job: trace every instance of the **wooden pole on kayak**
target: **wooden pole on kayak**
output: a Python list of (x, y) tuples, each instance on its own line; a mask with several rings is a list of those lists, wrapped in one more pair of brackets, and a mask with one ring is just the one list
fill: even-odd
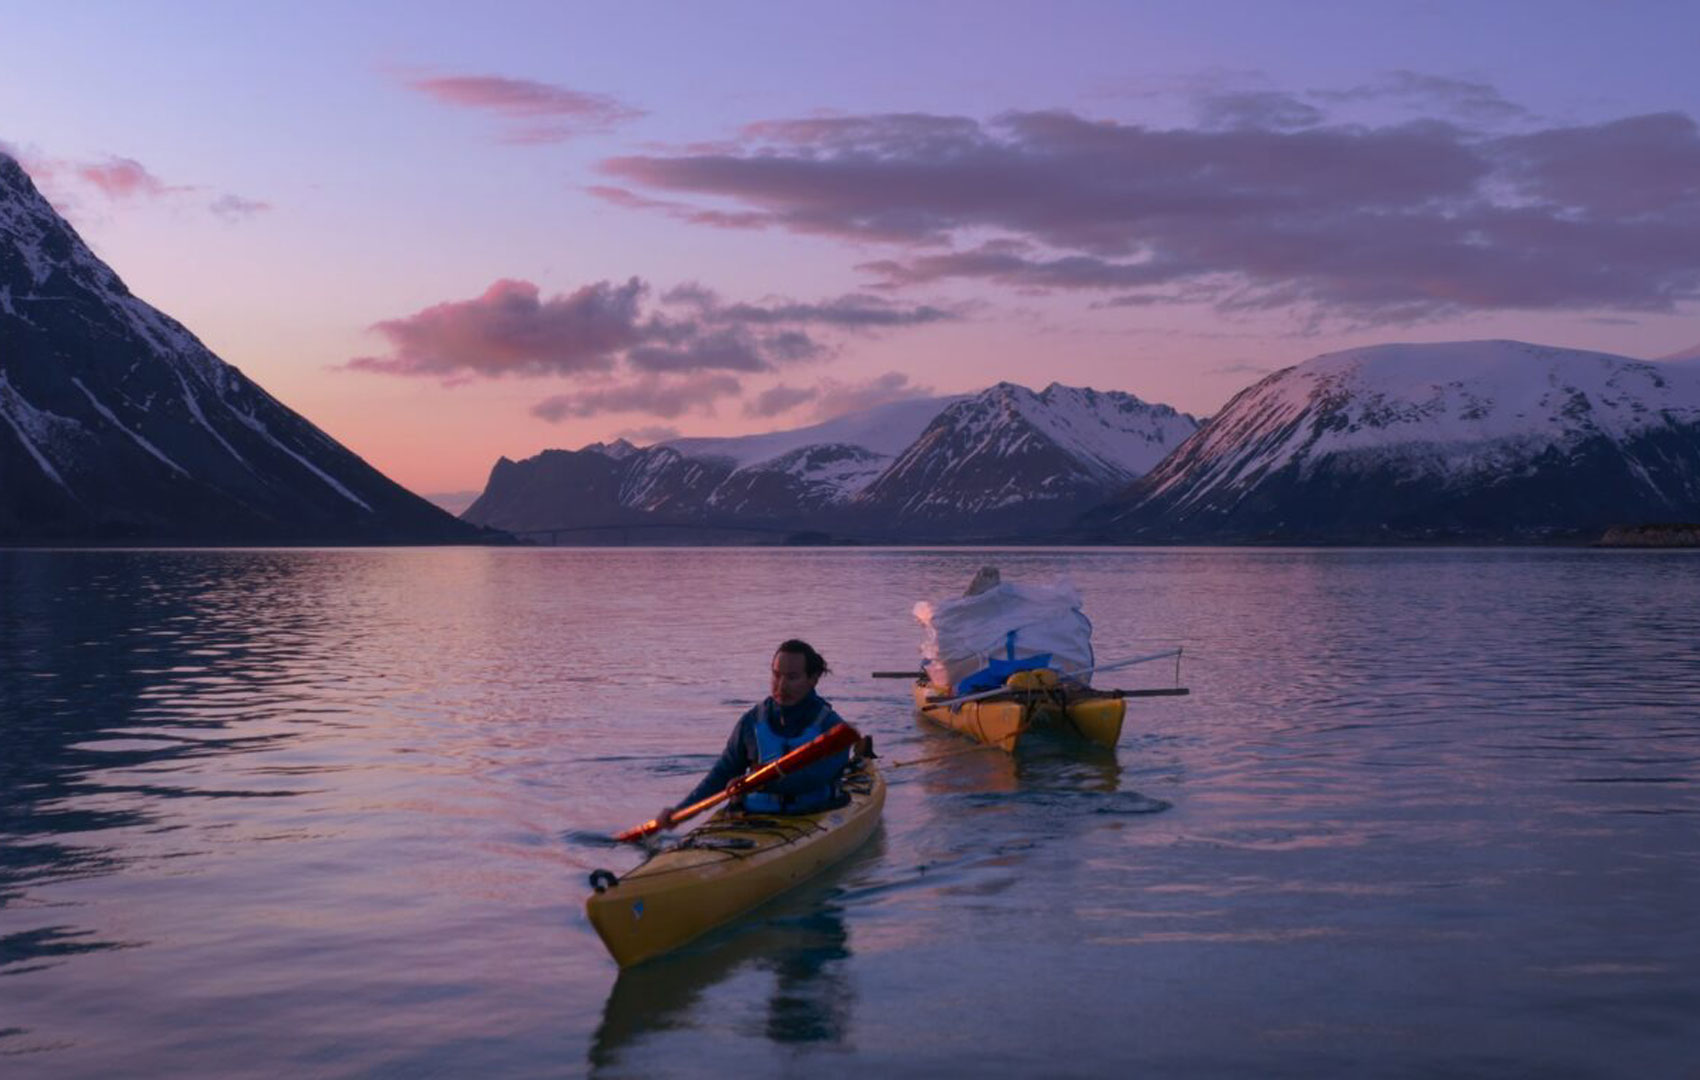
[(652, 819), (642, 824), (615, 834), (614, 840), (624, 842), (635, 841), (676, 825), (743, 793), (763, 787), (790, 773), (854, 746), (862, 736), (847, 723), (840, 722), (822, 735), (733, 781), (724, 790), (683, 808), (674, 813), (665, 825), (658, 819)]
[[(1182, 655), (1182, 648), (1178, 648), (1158, 653), (1059, 673), (1060, 677), (1065, 679), (1094, 672), (1104, 672), (1168, 657), (1178, 657)], [(875, 671), (870, 673), (870, 677), (878, 679), (921, 679), (928, 675), (923, 666), (920, 670), (904, 671)], [(968, 698), (961, 698), (949, 703), (957, 703)]]
[(1177, 657), (1177, 674), (1178, 672), (1179, 658), (1183, 652), (1183, 648), (1176, 649), (1114, 662), (1059, 673), (1059, 677), (1066, 679), (1093, 672), (1105, 672), (1169, 657)]
[[(1060, 678), (1067, 679), (1097, 671), (1108, 671), (1169, 657), (1177, 657), (1181, 655), (1182, 649), (1176, 649), (1145, 656), (1058, 673)], [(981, 692), (925, 702), (925, 708), (941, 706), (952, 707), (965, 703), (1010, 692), (1007, 687), (998, 687)]]

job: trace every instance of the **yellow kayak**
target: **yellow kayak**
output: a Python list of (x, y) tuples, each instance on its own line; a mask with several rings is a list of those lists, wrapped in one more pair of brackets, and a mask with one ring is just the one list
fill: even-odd
[(849, 804), (813, 814), (767, 815), (722, 811), (685, 836), (677, 846), (657, 853), (613, 883), (605, 870), (591, 877), (598, 890), (585, 901), (588, 917), (612, 956), (623, 969), (670, 951), (756, 907), (845, 858), (869, 838), (879, 820), (885, 798), (885, 783), (872, 762), (863, 760), (847, 773), (842, 782)]
[[(1022, 672), (1011, 678), (1009, 692), (955, 705), (937, 704), (952, 697), (948, 690), (920, 680), (913, 685), (915, 708), (928, 719), (989, 744), (1013, 751), (1024, 733), (1037, 727), (1072, 732), (1102, 746), (1114, 747), (1119, 740), (1127, 706), (1120, 694), (1056, 684), (1052, 672)], [(1044, 675), (1051, 675), (1053, 679), (1040, 682)]]

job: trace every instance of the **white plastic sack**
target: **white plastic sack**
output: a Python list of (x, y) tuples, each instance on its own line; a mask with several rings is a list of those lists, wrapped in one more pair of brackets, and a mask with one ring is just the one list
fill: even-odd
[[(1008, 659), (1012, 647), (1015, 660), (1049, 652), (1053, 668), (1064, 674), (1092, 667), (1091, 624), (1083, 612), (1081, 595), (1071, 583), (1062, 580), (1054, 583), (1000, 584), (976, 595), (934, 603), (922, 601), (912, 611), (923, 627), (922, 657), (932, 683), (952, 689), (963, 679), (985, 667), (991, 658)], [(1084, 675), (1074, 681), (1089, 683), (1090, 675)]]

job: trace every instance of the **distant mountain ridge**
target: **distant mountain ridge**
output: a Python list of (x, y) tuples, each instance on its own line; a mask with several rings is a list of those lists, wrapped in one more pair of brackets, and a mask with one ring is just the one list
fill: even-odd
[(968, 394), (905, 399), (859, 410), (808, 426), (766, 433), (727, 437), (688, 437), (665, 440), (663, 444), (691, 458), (726, 458), (740, 467), (756, 466), (810, 446), (835, 445), (855, 445), (878, 455), (892, 457), (903, 451), (942, 409), (966, 398)]
[(311, 543), (473, 542), (483, 534), (391, 481), (219, 358), (182, 325), (133, 295), (44, 199), (16, 160), (0, 152), (0, 542)]
[(594, 538), (611, 528), (647, 525), (726, 530), (817, 531), (880, 540), (992, 537), (1031, 531), (1038, 513), (1054, 528), (1139, 475), (1195, 428), (1197, 422), (1167, 406), (1147, 404), (1127, 393), (1051, 386), (1037, 393), (1007, 382), (977, 394), (896, 402), (802, 429), (723, 439), (681, 439), (641, 449), (624, 442), (591, 444), (577, 451), (550, 450), (522, 462), (498, 460), (482, 497), (465, 512), (466, 520), (521, 533), (574, 534)]
[(1418, 345), (1386, 345), (1325, 355), (1275, 373), (1242, 392), (1159, 466), (1082, 520), (1079, 535), (1099, 540), (1235, 542), (1265, 540), (1335, 542), (1549, 540), (1594, 537), (1611, 525), (1638, 521), (1691, 520), (1700, 515), (1700, 368), (1505, 340)]
[(1053, 514), (1053, 527), (1146, 472), (1198, 427), (1196, 420), (1166, 405), (1150, 405), (1129, 394), (1051, 384), (1039, 393), (1005, 381), (979, 394), (948, 405), (891, 465), (851, 498), (853, 506), (866, 512), (885, 514), (929, 531), (949, 530), (958, 521), (973, 520), (981, 527), (1034, 530), (1033, 513)]

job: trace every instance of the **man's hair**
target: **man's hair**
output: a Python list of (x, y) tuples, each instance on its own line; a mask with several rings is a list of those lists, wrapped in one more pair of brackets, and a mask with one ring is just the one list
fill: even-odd
[(781, 643), (776, 649), (775, 653), (788, 653), (800, 655), (804, 658), (806, 676), (817, 677), (830, 670), (823, 656), (808, 643), (799, 639), (790, 639)]

